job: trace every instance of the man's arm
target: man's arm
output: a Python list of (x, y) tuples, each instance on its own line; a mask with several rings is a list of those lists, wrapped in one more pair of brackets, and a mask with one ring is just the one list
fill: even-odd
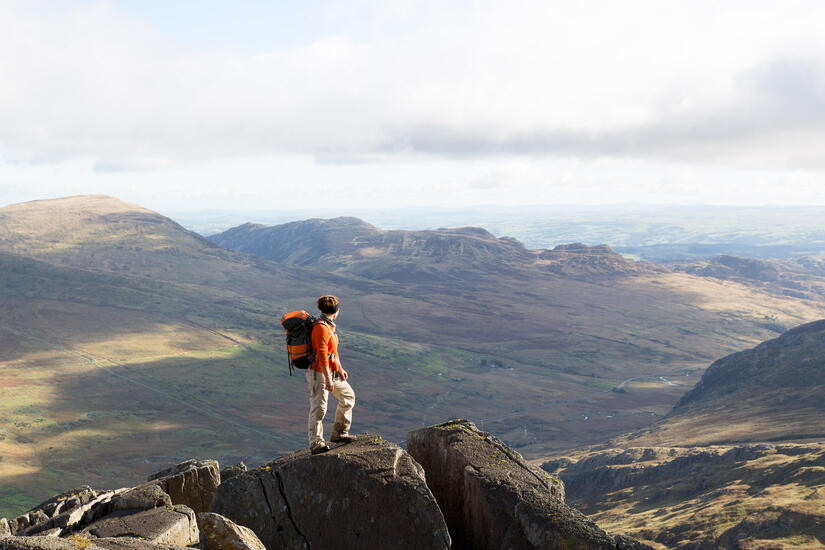
[(316, 355), (315, 359), (320, 368), (324, 378), (324, 385), (326, 390), (331, 391), (335, 388), (331, 376), (328, 353), (328, 344), (330, 337), (329, 329), (323, 323), (319, 323), (314, 326), (311, 336), (312, 344)]

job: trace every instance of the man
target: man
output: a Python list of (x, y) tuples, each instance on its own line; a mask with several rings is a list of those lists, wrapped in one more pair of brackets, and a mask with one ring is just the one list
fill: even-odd
[(351, 442), (357, 437), (349, 434), (355, 397), (353, 390), (347, 381), (348, 375), (341, 365), (338, 355), (338, 339), (336, 333), (335, 321), (340, 311), (340, 305), (337, 297), (330, 295), (319, 297), (317, 304), (318, 308), (321, 312), (320, 322), (314, 325), (311, 334), (312, 348), (316, 356), (306, 375), (310, 393), (310, 407), (308, 427), (308, 433), (310, 449), (313, 455), (327, 452), (329, 448), (324, 439), (322, 422), (327, 410), (328, 395), (331, 391), (338, 401), (330, 442)]

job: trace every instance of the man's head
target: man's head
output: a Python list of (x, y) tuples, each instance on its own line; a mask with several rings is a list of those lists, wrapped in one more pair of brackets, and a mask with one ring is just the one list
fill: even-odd
[(317, 307), (321, 312), (329, 317), (334, 318), (337, 314), (340, 308), (340, 303), (337, 297), (333, 295), (326, 295), (320, 297), (317, 302)]

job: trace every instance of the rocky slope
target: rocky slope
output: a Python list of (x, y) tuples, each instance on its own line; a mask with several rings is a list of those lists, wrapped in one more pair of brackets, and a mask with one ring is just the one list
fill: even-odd
[(585, 452), (545, 463), (542, 468), (561, 477), (570, 495), (570, 502), (606, 528), (630, 534), (657, 548), (678, 548), (682, 549), (715, 548), (731, 550), (758, 549), (821, 548), (825, 541), (825, 442), (801, 444), (760, 444), (733, 446), (691, 447), (636, 447)]
[(825, 544), (825, 442), (825, 398), (825, 320), (790, 329), (780, 337), (715, 361), (692, 390), (685, 394), (668, 415), (650, 428), (612, 439), (607, 445), (580, 451), (546, 462), (543, 467), (563, 478), (575, 504), (601, 524), (632, 534), (662, 548), (818, 548)]
[(825, 319), (796, 327), (751, 349), (729, 355), (714, 362), (705, 372), (694, 388), (682, 397), (667, 416), (650, 428), (616, 439), (615, 443), (639, 445), (702, 445), (733, 442), (791, 440), (805, 438), (825, 438)]
[[(67, 550), (74, 547), (86, 550), (167, 550), (197, 546), (206, 550), (347, 549), (379, 548), (408, 549), (514, 549), (642, 550), (647, 547), (624, 535), (611, 536), (565, 503), (560, 480), (526, 464), (520, 455), (467, 421), (455, 421), (411, 433), (410, 453), (374, 434), (361, 434), (357, 440), (315, 457), (306, 450), (286, 455), (248, 472), (239, 467), (222, 483), (216, 461), (190, 461), (158, 473), (138, 487), (99, 492), (87, 487), (64, 493), (9, 521), (0, 519), (0, 550)], [(454, 472), (465, 471), (474, 481), (442, 484), (441, 468)], [(445, 524), (445, 518), (463, 517), (459, 523)], [(195, 513), (208, 505), (210, 512)]]

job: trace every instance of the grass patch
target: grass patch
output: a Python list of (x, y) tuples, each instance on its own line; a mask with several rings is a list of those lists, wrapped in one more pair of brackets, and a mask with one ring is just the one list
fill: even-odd
[(0, 485), (0, 517), (12, 518), (37, 505), (40, 502), (33, 498), (25, 492), (14, 486), (4, 485)]

